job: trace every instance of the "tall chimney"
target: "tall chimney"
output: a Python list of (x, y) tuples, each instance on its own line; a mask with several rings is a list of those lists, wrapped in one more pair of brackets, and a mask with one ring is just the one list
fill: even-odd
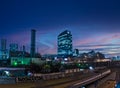
[(25, 57), (25, 46), (23, 44), (22, 56)]
[(36, 35), (36, 31), (37, 30), (33, 29), (31, 31), (31, 48), (30, 53), (31, 57), (35, 57), (35, 45)]

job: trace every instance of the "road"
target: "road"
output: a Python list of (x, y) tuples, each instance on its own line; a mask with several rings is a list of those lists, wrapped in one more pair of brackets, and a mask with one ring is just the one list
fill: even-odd
[[(4, 85), (0, 85), (0, 88), (65, 88), (70, 85), (73, 84), (77, 83), (83, 80), (83, 79), (87, 79), (94, 76), (98, 74), (99, 73), (89, 72), (91, 73), (80, 74), (82, 75), (78, 74), (73, 74), (72, 76), (64, 78), (57, 79), (51, 80), (42, 80), (38, 82), (24, 83), (10, 84)], [(92, 88), (94, 88), (93, 86)]]
[(50, 80), (42, 80), (37, 82), (25, 83), (10, 84), (4, 84), (6, 85), (2, 84), (0, 86), (0, 88), (45, 88), (43, 87), (52, 88), (64, 88), (64, 87), (69, 85), (75, 81), (90, 77), (96, 74), (97, 73), (85, 73), (84, 75), (82, 74), (73, 74), (72, 76), (58, 79)]
[(102, 79), (95, 82), (86, 86), (88, 88), (105, 88), (103, 87), (104, 85), (103, 84), (108, 80), (115, 80), (116, 74), (116, 72), (112, 72), (111, 74), (103, 78)]
[[(113, 74), (111, 74), (112, 75), (107, 77), (107, 80), (105, 79), (105, 80), (103, 80), (103, 83), (101, 83), (101, 85), (98, 87), (97, 88), (120, 88), (120, 68), (119, 67), (118, 68), (117, 67), (116, 68), (112, 68), (112, 72), (113, 72)], [(109, 79), (112, 79), (112, 80), (109, 80)], [(91, 88), (94, 88), (94, 87), (91, 87)], [(114, 78), (113, 80), (112, 78)], [(115, 87), (115, 85), (117, 86)], [(105, 81), (106, 80), (106, 81)], [(108, 81), (107, 80), (108, 80)], [(117, 84), (116, 83), (117, 83)]]
[(120, 68), (116, 68), (117, 73), (116, 76), (116, 82), (117, 80), (116, 88), (120, 88)]

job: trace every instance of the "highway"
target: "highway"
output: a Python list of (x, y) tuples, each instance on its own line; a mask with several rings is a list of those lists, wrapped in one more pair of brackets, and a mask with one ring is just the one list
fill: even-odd
[(115, 70), (117, 71), (116, 76), (116, 82), (117, 80), (116, 88), (120, 88), (120, 68), (116, 68)]
[(93, 77), (99, 73), (90, 72), (88, 73), (81, 74), (77, 73), (78, 74), (75, 73), (72, 75), (71, 76), (58, 79), (48, 80), (41, 80), (37, 82), (29, 82), (25, 83), (27, 82), (23, 83), (9, 84), (4, 85), (2, 84), (1, 83), (0, 88), (3, 88), (1, 87), (6, 88), (45, 88), (43, 87), (52, 88), (63, 88), (67, 87), (72, 84), (74, 84), (80, 82), (81, 79), (81, 82), (84, 78), (84, 80), (89, 78)]
[[(105, 70), (103, 71), (99, 72), (101, 73), (88, 72), (90, 73), (78, 74), (80, 73), (75, 74), (75, 73), (72, 75), (71, 76), (58, 79), (48, 80), (41, 80), (37, 82), (22, 83), (13, 84), (1, 85), (0, 84), (0, 88), (3, 88), (1, 87), (6, 88), (45, 88), (43, 87), (50, 88), (77, 88), (81, 87), (78, 85), (84, 85), (82, 84), (86, 85), (92, 82), (93, 82), (98, 79), (104, 76), (104, 75), (108, 75), (110, 72), (110, 70)], [(93, 88), (92, 86), (91, 88)], [(103, 86), (102, 88), (104, 88)]]
[(86, 85), (86, 88), (105, 88), (103, 87), (105, 82), (108, 80), (115, 80), (116, 74), (116, 72), (112, 72), (111, 74), (99, 80), (88, 85)]
[(108, 76), (111, 72), (111, 70), (106, 70), (108, 71), (105, 71), (96, 75), (95, 75), (92, 77), (81, 81), (76, 83), (69, 87), (70, 88), (76, 88), (85, 87), (85, 86), (94, 82), (106, 76), (107, 74)]
[[(46, 80), (40, 80), (36, 82), (29, 82), (21, 83), (11, 84), (7, 84), (3, 85), (5, 84), (0, 84), (0, 88), (43, 88), (45, 87), (50, 88), (54, 88), (52, 87), (57, 88), (63, 88), (65, 87), (63, 86), (67, 86), (74, 82), (74, 81), (84, 79), (92, 76), (96, 74), (94, 73), (85, 73), (84, 75), (82, 74), (76, 73), (78, 74), (74, 74), (68, 77), (60, 78), (60, 79)], [(61, 87), (62, 85), (63, 87)]]
[(102, 84), (103, 85), (97, 88), (115, 88), (116, 82), (115, 80), (110, 80), (106, 81), (106, 82)]
[[(120, 88), (120, 68), (118, 67), (114, 67), (116, 68), (112, 68), (112, 72), (113, 72), (110, 77), (110, 74), (109, 76), (105, 78), (108, 79), (106, 81), (102, 80), (103, 81), (105, 81), (98, 87), (96, 88)], [(91, 88), (93, 88), (92, 86)]]

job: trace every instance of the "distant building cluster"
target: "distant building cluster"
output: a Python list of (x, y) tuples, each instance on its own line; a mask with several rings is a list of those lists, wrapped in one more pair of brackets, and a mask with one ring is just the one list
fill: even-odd
[(49, 54), (44, 55), (45, 58), (49, 58), (53, 59), (56, 58), (54, 59), (59, 58), (57, 59), (62, 58), (66, 58), (70, 57), (74, 58), (75, 57), (85, 60), (90, 60), (101, 59), (105, 58), (104, 54), (103, 54), (99, 52), (91, 51), (87, 53), (80, 53), (80, 50), (78, 49), (73, 49), (72, 36), (72, 35), (71, 31), (67, 30), (66, 30), (62, 32), (57, 36), (57, 54), (53, 55)]
[[(27, 65), (31, 63), (31, 61), (37, 63), (38, 63), (41, 58), (41, 55), (40, 54), (36, 52), (36, 30), (32, 29), (31, 32), (31, 40), (30, 49), (30, 53), (27, 52), (24, 45), (19, 49), (19, 47), (17, 43), (12, 43), (9, 45), (9, 49), (6, 48), (7, 44), (7, 40), (5, 39), (1, 39), (0, 57), (0, 60), (4, 62), (4, 63), (8, 63), (4, 60), (9, 61), (10, 59), (10, 63), (13, 65)], [(100, 59), (105, 57), (104, 56), (103, 54), (98, 52), (96, 53), (93, 51), (92, 51), (88, 53), (84, 53), (80, 54), (79, 51), (79, 49), (73, 49), (72, 36), (71, 31), (67, 30), (66, 30), (62, 32), (57, 36), (57, 54), (53, 55), (49, 54), (47, 54), (42, 57), (48, 60), (51, 58), (53, 59), (66, 58), (73, 57), (71, 58), (77, 57), (83, 59), (89, 59), (90, 61), (90, 58), (96, 58)], [(37, 58), (35, 59), (32, 58)]]
[(21, 47), (19, 47), (17, 43), (13, 43), (9, 44), (9, 49), (5, 48), (7, 47), (7, 40), (5, 39), (1, 39), (1, 42), (0, 47), (1, 45), (0, 50), (0, 64), (2, 65), (3, 63), (3, 65), (8, 63), (9, 62), (13, 65), (22, 65), (22, 64), (26, 65), (32, 63), (30, 62), (34, 60), (31, 58), (41, 58), (41, 55), (35, 51), (36, 45), (35, 47), (36, 35), (36, 30), (32, 29), (31, 32), (31, 46), (30, 53), (27, 52), (24, 45)]

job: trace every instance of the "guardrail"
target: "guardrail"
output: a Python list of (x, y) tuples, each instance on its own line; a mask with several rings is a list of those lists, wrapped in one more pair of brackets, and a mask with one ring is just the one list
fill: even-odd
[(111, 73), (111, 70), (108, 70), (95, 76), (86, 80), (84, 80), (78, 83), (74, 84), (68, 88), (78, 88), (82, 86), (86, 85), (98, 80), (99, 79), (100, 79), (107, 75)]
[(38, 81), (42, 79), (45, 80), (57, 79), (66, 77), (70, 77), (73, 76), (73, 73), (78, 73), (82, 75), (83, 73), (87, 73), (90, 71), (87, 69), (83, 71), (80, 71), (80, 69), (67, 69), (69, 70), (65, 70), (65, 72), (52, 73), (46, 74), (35, 74), (31, 77), (18, 77), (16, 78), (16, 82), (30, 82), (31, 80), (31, 82), (35, 81), (33, 82)]
[[(83, 72), (79, 70), (81, 69), (68, 69), (70, 70), (65, 70), (65, 72), (52, 73), (46, 74), (35, 74), (31, 77), (18, 77), (16, 78), (16, 82), (32, 82), (35, 81), (33, 82), (37, 81), (42, 80), (40, 79), (47, 80), (55, 79), (67, 77), (73, 75), (73, 73), (81, 72)], [(88, 71), (87, 70), (83, 71), (87, 73)]]
[(27, 82), (33, 82), (40, 81), (42, 78), (38, 76), (39, 77), (17, 77), (16, 80), (17, 83), (21, 83), (22, 81), (22, 83)]

